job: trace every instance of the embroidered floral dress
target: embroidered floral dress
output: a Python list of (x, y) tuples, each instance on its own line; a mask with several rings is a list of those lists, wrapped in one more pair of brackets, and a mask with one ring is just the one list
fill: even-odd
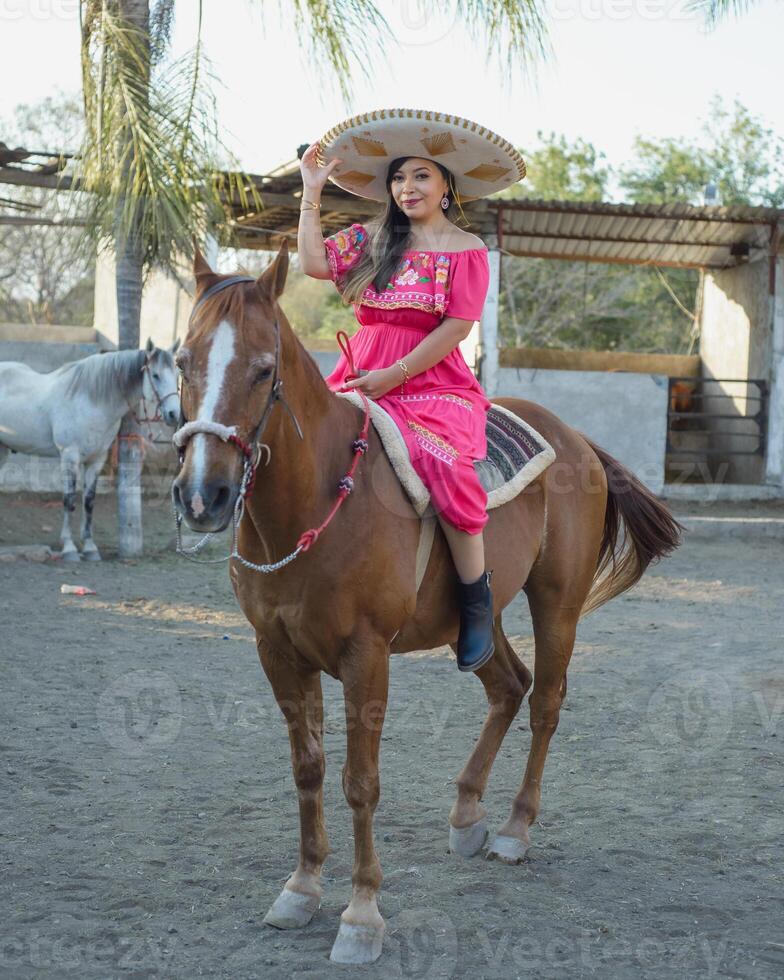
[[(450, 524), (470, 534), (479, 533), (487, 521), (486, 496), (472, 462), (486, 457), (486, 414), (491, 404), (457, 346), (435, 365), (376, 400), (395, 420), (409, 448), (413, 465), (430, 492), (434, 509)], [(388, 367), (403, 359), (447, 316), (472, 321), (480, 320), (489, 284), (488, 253), (486, 247), (459, 252), (408, 250), (391, 280), (381, 292), (376, 292), (371, 282), (354, 308), (360, 328), (350, 340), (357, 369), (372, 370)], [(335, 288), (342, 292), (346, 273), (357, 263), (369, 239), (365, 228), (357, 222), (323, 241)], [(331, 390), (341, 389), (349, 369), (343, 353), (326, 381)]]

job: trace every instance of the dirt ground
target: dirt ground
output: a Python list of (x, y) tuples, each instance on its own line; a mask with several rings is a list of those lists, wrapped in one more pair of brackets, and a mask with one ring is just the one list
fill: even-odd
[[(385, 881), (380, 902), (388, 927), (384, 956), (370, 968), (335, 967), (326, 959), (351, 888), (352, 842), (350, 814), (340, 789), (344, 726), (338, 685), (327, 678), (327, 813), (333, 851), (326, 866), (324, 906), (309, 927), (295, 934), (265, 928), (260, 920), (296, 863), (297, 813), (285, 728), (257, 660), (249, 628), (234, 603), (225, 566), (199, 568), (172, 556), (168, 505), (158, 500), (147, 511), (148, 558), (132, 564), (115, 560), (112, 552), (113, 499), (99, 498), (95, 537), (108, 559), (101, 564), (0, 563), (2, 841), (0, 976), (9, 978), (220, 977), (516, 978), (771, 978), (784, 976), (784, 848), (782, 607), (784, 542), (695, 539), (648, 573), (638, 588), (583, 620), (570, 672), (569, 695), (545, 770), (542, 810), (527, 861), (517, 868), (447, 855), (447, 819), (457, 775), (477, 735), (485, 711), (481, 684), (457, 671), (447, 652), (392, 658), (390, 705), (382, 749), (382, 796), (375, 825)], [(59, 513), (46, 499), (0, 497), (0, 542), (56, 544)], [(530, 734), (525, 704), (498, 757), (486, 798), (493, 828), (504, 820), (523, 771)], [(507, 614), (506, 629), (530, 666), (533, 645), (522, 596)], [(59, 594), (61, 582), (91, 585), (99, 594), (85, 598)]]

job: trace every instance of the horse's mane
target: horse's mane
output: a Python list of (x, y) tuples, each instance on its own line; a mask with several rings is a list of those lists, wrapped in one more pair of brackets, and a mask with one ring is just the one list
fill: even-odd
[(119, 394), (127, 400), (140, 380), (142, 368), (146, 358), (146, 352), (142, 350), (121, 350), (104, 353), (93, 354), (81, 360), (69, 363), (60, 368), (58, 372), (70, 375), (66, 392), (68, 396), (84, 391), (93, 401), (104, 402), (113, 401)]

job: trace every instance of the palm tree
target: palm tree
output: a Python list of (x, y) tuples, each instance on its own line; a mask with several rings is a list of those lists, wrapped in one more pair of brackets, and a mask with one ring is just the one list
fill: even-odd
[[(174, 270), (178, 256), (191, 254), (193, 239), (202, 240), (209, 228), (227, 233), (224, 208), (228, 198), (256, 195), (241, 174), (222, 182), (215, 175), (228, 156), (220, 141), (201, 38), (201, 3), (192, 54), (175, 62), (167, 58), (175, 4), (170, 0), (131, 0), (80, 0), (82, 63), (86, 136), (75, 176), (88, 210), (86, 246), (111, 249), (115, 257), (120, 348), (138, 348), (141, 299), (145, 275), (153, 266)], [(348, 101), (353, 66), (373, 65), (370, 49), (377, 45), (382, 53), (395, 39), (385, 18), (370, 0), (292, 0), (283, 8), (294, 15), (295, 27), (304, 46), (311, 49), (316, 72), (323, 72)], [(484, 30), (489, 53), (506, 54), (506, 67), (531, 69), (548, 50), (541, 0), (455, 0), (455, 12), (472, 32)], [(134, 422), (127, 416), (121, 431), (118, 480), (119, 554), (128, 558), (142, 551), (140, 470), (141, 460)], [(422, 3), (425, 13), (451, 15), (446, 4)]]

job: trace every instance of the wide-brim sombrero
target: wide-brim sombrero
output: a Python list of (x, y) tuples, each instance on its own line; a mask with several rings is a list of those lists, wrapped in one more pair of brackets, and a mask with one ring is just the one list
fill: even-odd
[(324, 166), (337, 157), (342, 161), (327, 178), (347, 192), (375, 201), (386, 202), (388, 195), (385, 184), (387, 169), (393, 159), (403, 156), (419, 156), (441, 163), (453, 174), (455, 186), (461, 202), (478, 199), (502, 190), (524, 178), (527, 170), (522, 156), (507, 140), (480, 124), (458, 116), (429, 110), (395, 108), (376, 110), (355, 115), (331, 128), (319, 141), (316, 157), (319, 166)]

